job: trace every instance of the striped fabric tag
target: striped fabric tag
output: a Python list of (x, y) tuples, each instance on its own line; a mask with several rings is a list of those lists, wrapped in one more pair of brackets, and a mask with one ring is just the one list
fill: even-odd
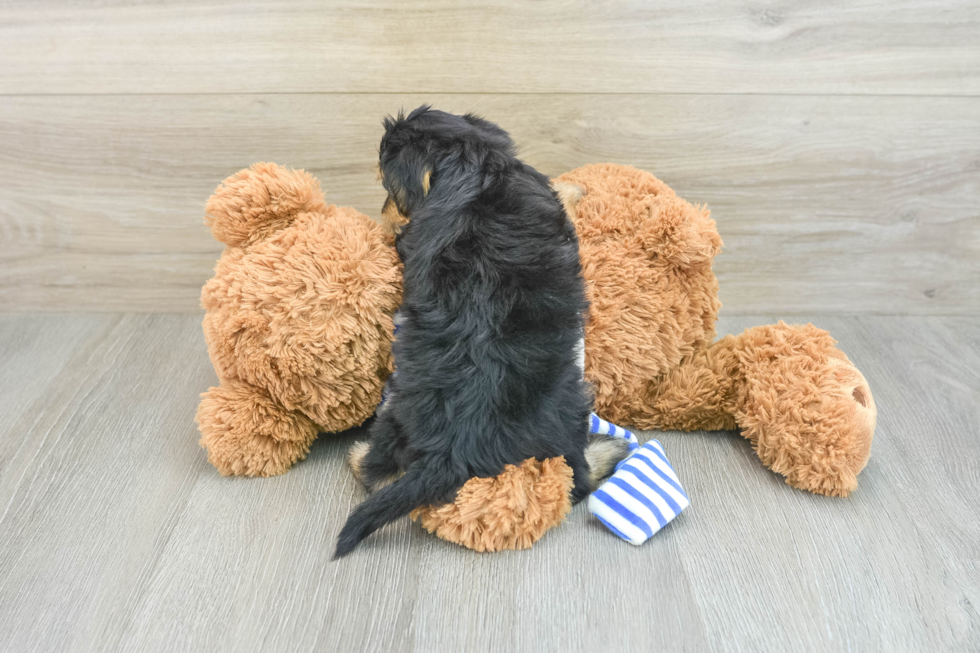
[[(600, 418), (593, 412), (590, 418), (590, 433), (606, 435), (613, 437), (627, 440), (629, 444), (629, 450), (631, 454), (640, 448), (637, 438), (633, 433), (625, 429)], [(621, 461), (620, 465), (624, 464)]]
[(627, 440), (630, 444), (631, 455), (617, 465), (615, 473), (589, 497), (588, 509), (615, 534), (634, 545), (640, 545), (657, 532), (689, 506), (690, 502), (659, 441), (652, 440), (641, 446), (632, 432), (605, 421), (593, 414), (590, 425), (591, 432), (605, 434)]

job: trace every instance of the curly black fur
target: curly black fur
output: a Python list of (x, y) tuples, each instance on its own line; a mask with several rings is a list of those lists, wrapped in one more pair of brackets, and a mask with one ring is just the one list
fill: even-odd
[(338, 538), (335, 557), (344, 556), (373, 531), (420, 506), (452, 502), (458, 489), (471, 477), (492, 477), (525, 459), (563, 456), (574, 472), (573, 501), (581, 500), (591, 489), (586, 455), (590, 395), (575, 358), (587, 308), (575, 231), (546, 177), (516, 158), (514, 144), (505, 130), (472, 115), (458, 116), (422, 107), (409, 114), (387, 119), (379, 154), (383, 182), (399, 212), (409, 220), (395, 242), (404, 267), (403, 319), (394, 348), (398, 374), (393, 380), (389, 402), (372, 425), (370, 447), (360, 463), (360, 476), (368, 487), (377, 486), (403, 471), (405, 476), (378, 491), (353, 511)]

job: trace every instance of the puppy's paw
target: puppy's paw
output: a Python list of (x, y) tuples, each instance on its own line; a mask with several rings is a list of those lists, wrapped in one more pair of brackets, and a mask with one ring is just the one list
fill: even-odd
[(370, 443), (367, 441), (357, 441), (349, 449), (347, 457), (348, 463), (354, 476), (359, 482), (364, 483), (363, 474), (363, 462), (370, 448)]
[(591, 491), (597, 489), (602, 481), (614, 471), (617, 464), (629, 455), (629, 442), (624, 439), (605, 436), (599, 436), (589, 442), (585, 451), (585, 456), (589, 471), (589, 479)]

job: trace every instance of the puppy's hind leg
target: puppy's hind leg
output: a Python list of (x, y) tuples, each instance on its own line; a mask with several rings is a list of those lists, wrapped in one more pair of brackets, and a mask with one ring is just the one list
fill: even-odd
[(572, 493), (573, 504), (579, 502), (600, 486), (603, 480), (614, 472), (617, 464), (629, 456), (631, 444), (629, 440), (600, 433), (591, 433), (591, 421), (584, 449), (564, 453), (566, 462), (572, 469), (574, 483)]
[(406, 441), (390, 410), (381, 413), (371, 428), (369, 441), (356, 442), (349, 450), (348, 461), (354, 475), (368, 490), (373, 492), (389, 484), (401, 476), (402, 472), (401, 466)]
[(573, 474), (573, 486), (571, 494), (571, 500), (574, 505), (586, 497), (592, 490), (588, 464), (585, 456), (583, 452), (577, 452), (571, 454), (565, 453), (565, 462), (571, 467)]

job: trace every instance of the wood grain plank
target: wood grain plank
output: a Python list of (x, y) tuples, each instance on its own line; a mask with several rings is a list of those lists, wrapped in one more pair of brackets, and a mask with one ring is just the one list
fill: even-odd
[(66, 0), (42, 3), (7, 1), (0, 9), (0, 94), (102, 93), (383, 92), (470, 93), (552, 92), (654, 92), (980, 95), (980, 10), (973, 0), (837, 0), (815, 4), (783, 1), (773, 3), (700, 1), (681, 4), (635, 0), (614, 3), (485, 1), (477, 4), (448, 4), (431, 0), (411, 1), (272, 2), (182, 1), (76, 3)]
[(596, 651), (707, 650), (709, 644), (703, 606), (696, 599), (684, 551), (685, 538), (692, 536), (688, 514), (684, 514), (640, 548), (611, 538), (611, 534), (579, 504), (567, 520), (528, 551), (491, 556), (461, 555), (432, 546), (422, 561), (428, 572), (419, 578), (419, 596), (430, 598), (416, 607), (412, 637), (417, 651)]
[[(715, 264), (727, 313), (867, 313), (980, 314), (980, 98), (938, 98), (693, 96), (461, 95), (439, 97), (440, 108), (480, 112), (511, 130), (527, 161), (551, 176), (589, 162), (613, 161), (653, 171), (691, 202), (708, 204), (727, 246)], [(382, 115), (432, 99), (423, 95), (252, 95), (240, 96), (0, 97), (0, 256), (0, 310), (91, 310), (196, 311), (201, 287), (221, 249), (202, 224), (203, 203), (221, 179), (258, 159), (309, 169), (319, 177), (330, 202), (352, 205), (376, 218), (384, 196), (373, 173)]]
[[(34, 315), (5, 315), (0, 315), (4, 366), (0, 378), (2, 421), (0, 427), (0, 514), (5, 514), (10, 506), (9, 501), (15, 489), (30, 473), (38, 454), (50, 437), (53, 424), (63, 417), (67, 405), (77, 404), (84, 395), (84, 389), (92, 383), (91, 378), (106, 372), (99, 363), (113, 348), (106, 340), (121, 318), (115, 315), (58, 315), (40, 319)], [(36, 437), (22, 437), (27, 432), (35, 433)]]
[(413, 650), (405, 636), (417, 599), (417, 578), (426, 571), (418, 562), (422, 550), (432, 544), (420, 528), (405, 520), (385, 530), (359, 553), (338, 564), (330, 562), (335, 536), (350, 509), (364, 498), (342, 460), (353, 436), (324, 437), (315, 444), (309, 458), (286, 475), (270, 479), (221, 478), (214, 472), (203, 475), (189, 498), (119, 644), (122, 650), (156, 650), (165, 645), (171, 651), (218, 650), (255, 651), (280, 650)]
[[(15, 422), (27, 411), (38, 407), (31, 406), (64, 371), (65, 366), (75, 352), (97, 336), (99, 328), (112, 317), (98, 315), (72, 316), (62, 315), (43, 320), (31, 315), (3, 314), (0, 318), (0, 381), (0, 424), (0, 430)], [(0, 438), (0, 479), (6, 479), (5, 467), (13, 455), (3, 450), (3, 446), (10, 444), (10, 438)]]
[[(125, 316), (81, 317), (82, 321), (98, 322), (96, 334), (75, 351), (63, 352), (65, 367), (49, 387), (27, 402), (30, 408), (16, 421), (0, 425), (0, 441), (5, 460), (0, 496), (0, 649), (26, 651), (65, 650), (107, 650), (119, 639), (148, 573), (152, 571), (198, 476), (213, 471), (202, 455), (193, 421), (198, 394), (215, 377), (205, 352), (198, 318), (189, 315)], [(57, 326), (68, 332), (63, 317), (34, 318), (36, 331), (49, 337), (28, 346), (25, 352), (43, 359), (45, 349), (59, 350)], [(9, 392), (6, 380), (0, 392)]]

